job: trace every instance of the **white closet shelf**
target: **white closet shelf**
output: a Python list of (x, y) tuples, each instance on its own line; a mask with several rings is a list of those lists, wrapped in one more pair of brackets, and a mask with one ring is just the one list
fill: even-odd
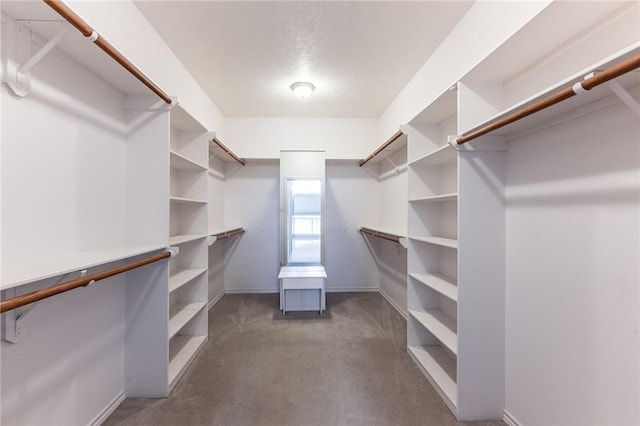
[(169, 325), (169, 340), (173, 337), (206, 306), (206, 302), (196, 302), (192, 303), (176, 303), (170, 308)]
[(154, 245), (152, 246), (138, 246), (96, 251), (78, 252), (59, 255), (49, 255), (45, 258), (17, 264), (2, 265), (0, 290), (8, 289), (33, 282), (82, 270), (126, 259), (164, 249), (166, 245)]
[(169, 292), (172, 292), (183, 286), (187, 284), (208, 270), (205, 268), (199, 268), (197, 269), (191, 269), (179, 270), (172, 274), (169, 279)]
[(172, 150), (170, 153), (170, 166), (175, 169), (182, 170), (207, 171), (208, 167), (202, 165)]
[(409, 276), (424, 285), (450, 299), (457, 302), (458, 294), (458, 290), (455, 278), (454, 279), (438, 273), (427, 273), (423, 274), (417, 273), (409, 273)]
[(406, 238), (406, 231), (393, 230), (388, 228), (378, 226), (374, 226), (362, 225), (361, 228), (369, 229), (370, 230), (379, 232), (387, 235), (396, 236), (400, 238)]
[(171, 196), (170, 198), (170, 202), (180, 204), (190, 204), (203, 205), (208, 203), (208, 201), (181, 197)]
[(423, 311), (410, 309), (409, 311), (410, 315), (414, 318), (427, 330), (434, 336), (447, 348), (454, 354), (457, 354), (457, 322), (442, 311), (438, 309), (434, 309)]
[(454, 412), (457, 405), (457, 374), (456, 360), (451, 357), (439, 346), (409, 346), (408, 349), (409, 354), (414, 360), (428, 379), (433, 385)]
[(409, 239), (422, 242), (441, 246), (456, 249), (458, 248), (458, 241), (454, 239), (445, 238), (441, 237), (422, 237), (410, 236)]
[(207, 339), (206, 335), (189, 336), (177, 335), (170, 342), (169, 354), (168, 379), (170, 391), (174, 387), (180, 377), (194, 359), (198, 352), (205, 344)]
[(439, 202), (452, 201), (457, 200), (458, 194), (456, 193), (450, 193), (446, 194), (436, 195), (414, 198), (407, 200), (411, 203), (426, 202)]
[[(605, 69), (617, 63), (636, 55), (640, 52), (640, 42), (638, 42), (568, 77), (548, 87), (534, 95), (520, 102), (509, 107), (489, 118), (468, 128), (461, 131), (459, 135), (466, 135), (511, 114), (540, 100), (560, 90), (584, 79), (584, 77), (594, 71)], [(575, 96), (544, 110), (492, 132), (492, 134), (508, 136), (513, 133), (524, 132), (528, 129), (536, 128), (546, 122), (552, 122), (573, 111), (604, 98), (613, 94), (605, 85), (590, 90), (583, 94)], [(631, 88), (640, 84), (640, 76), (636, 73), (632, 72), (614, 79), (627, 89)]]
[(228, 233), (232, 231), (238, 230), (244, 228), (241, 226), (219, 226), (217, 227), (209, 228), (208, 233), (209, 236), (213, 236), (221, 234)]
[(169, 245), (173, 246), (182, 244), (186, 243), (200, 239), (206, 238), (206, 236), (204, 235), (174, 235), (176, 236), (171, 236), (169, 240)]
[(454, 148), (447, 144), (409, 163), (410, 166), (433, 166), (440, 165), (456, 161), (457, 157), (457, 152)]

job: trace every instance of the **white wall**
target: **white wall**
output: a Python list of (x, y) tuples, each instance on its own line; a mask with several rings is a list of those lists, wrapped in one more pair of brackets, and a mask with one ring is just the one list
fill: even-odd
[(640, 152), (638, 141), (640, 130), (638, 120), (627, 108), (619, 105), (509, 143), (507, 156), (506, 275), (506, 410), (523, 425), (636, 425), (640, 423), (639, 314), (639, 236)]
[[(225, 287), (228, 292), (278, 292), (277, 276), (279, 271), (279, 161), (248, 161), (247, 165), (230, 175), (225, 184), (225, 221), (240, 224), (248, 229), (227, 252), (225, 271)], [(325, 229), (325, 266), (328, 274), (327, 291), (351, 291), (376, 288), (378, 279), (376, 264), (358, 230), (364, 222), (377, 220), (378, 197), (375, 180), (352, 161), (326, 161)]]
[(26, 319), (27, 335), (20, 343), (13, 344), (2, 341), (0, 348), (2, 363), (0, 367), (1, 395), (0, 423), (4, 425), (27, 425), (46, 424), (69, 425), (87, 425), (124, 392), (124, 351), (125, 317), (124, 275), (105, 280), (88, 288), (76, 290), (39, 302)]
[(327, 159), (363, 159), (389, 136), (397, 131), (397, 125), (395, 130), (385, 137), (377, 135), (377, 119), (303, 118), (249, 118), (227, 117), (225, 121), (225, 139), (239, 156), (245, 158), (268, 159), (278, 159), (282, 150), (321, 150), (325, 151)]
[(354, 161), (339, 161), (333, 160), (326, 163), (325, 232), (325, 267), (327, 274), (326, 291), (359, 291), (377, 288), (378, 273), (374, 258), (370, 252), (364, 237), (358, 230), (362, 225), (377, 222), (379, 196), (377, 190), (377, 181)]
[(399, 125), (408, 123), (444, 92), (458, 81), (476, 65), (552, 2), (548, 1), (519, 1), (515, 2), (493, 1), (482, 1), (474, 3), (456, 26), (416, 74), (403, 89), (380, 117), (378, 135), (394, 134)]
[[(215, 156), (209, 162), (209, 169), (207, 186), (208, 192), (208, 225), (209, 233), (219, 232), (226, 229), (226, 224), (224, 218), (224, 206), (225, 200), (224, 183), (225, 163)], [(224, 279), (225, 249), (226, 243), (224, 240), (209, 246), (208, 253), (208, 295), (210, 303), (215, 302), (225, 291)]]
[[(403, 148), (390, 157), (391, 161), (398, 166), (397, 175), (393, 166), (389, 161), (383, 160), (377, 164), (377, 172), (382, 176), (378, 183), (379, 199), (378, 209), (379, 213), (378, 225), (384, 230), (388, 230), (403, 236), (407, 235), (408, 206), (407, 202), (408, 190), (407, 149)], [(379, 279), (378, 286), (382, 294), (398, 309), (405, 315), (407, 311), (407, 249), (392, 242), (380, 240), (377, 253), (379, 273)]]
[(239, 168), (228, 177), (225, 183), (225, 221), (229, 224), (237, 224), (246, 228), (246, 232), (236, 239), (233, 249), (227, 252), (224, 282), (227, 292), (278, 292), (277, 276), (279, 271), (279, 168), (278, 161), (247, 161), (246, 166)]

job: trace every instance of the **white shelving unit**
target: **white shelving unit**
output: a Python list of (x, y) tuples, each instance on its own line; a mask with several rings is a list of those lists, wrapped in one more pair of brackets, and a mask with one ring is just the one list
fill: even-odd
[[(502, 266), (496, 263), (495, 253), (503, 255), (503, 217), (501, 192), (503, 183), (499, 180), (490, 182), (482, 175), (488, 163), (499, 174), (503, 168), (500, 162), (504, 154), (499, 145), (496, 152), (484, 152), (481, 148), (459, 151), (448, 143), (448, 135), (456, 135), (458, 123), (456, 93), (450, 91), (445, 93), (418, 117), (419, 121), (407, 126), (409, 171), (408, 190), (408, 263), (407, 304), (409, 314), (407, 324), (408, 353), (459, 420), (477, 420), (501, 417), (502, 392), (486, 380), (486, 373), (494, 372), (502, 384), (502, 344), (497, 343), (493, 335), (503, 328), (487, 322), (483, 315), (486, 310), (504, 312), (504, 306), (499, 306), (500, 297), (479, 309), (475, 302), (484, 299), (494, 288), (486, 283), (489, 277), (497, 279), (495, 285), (503, 285), (504, 278), (491, 273), (495, 269), (501, 271)], [(485, 244), (487, 230), (494, 233), (493, 242)], [(487, 197), (489, 191), (495, 191), (493, 196)]]
[(179, 380), (207, 340), (208, 330), (208, 319), (206, 307), (208, 302), (207, 263), (207, 228), (208, 202), (207, 181), (208, 139), (213, 136), (178, 106), (171, 113), (170, 164), (170, 226), (169, 245), (179, 247), (178, 255), (171, 260), (168, 290), (169, 296), (168, 338), (169, 360), (167, 385), (169, 393)]

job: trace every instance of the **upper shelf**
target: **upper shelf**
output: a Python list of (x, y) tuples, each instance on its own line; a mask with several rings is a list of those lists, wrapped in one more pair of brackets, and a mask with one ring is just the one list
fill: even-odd
[[(618, 102), (617, 98), (607, 102), (604, 98), (610, 98), (613, 93), (607, 85), (603, 84), (583, 93), (569, 98), (491, 132), (494, 135), (503, 135), (508, 139), (537, 128), (568, 119), (570, 114), (582, 111), (586, 113), (608, 106), (614, 102)], [(509, 107), (487, 119), (459, 132), (461, 136), (469, 135), (506, 117), (519, 112), (532, 105), (559, 92), (563, 89), (572, 87), (575, 83), (582, 82), (585, 77), (640, 54), (640, 42), (639, 42), (584, 69), (552, 85), (523, 101)], [(637, 90), (640, 86), (640, 72), (630, 72), (615, 79), (618, 84), (628, 90)]]
[(411, 120), (411, 124), (427, 124), (438, 125), (448, 120), (457, 113), (457, 93), (454, 87), (448, 89), (443, 93), (433, 102), (415, 117)]
[(19, 264), (2, 265), (0, 290), (4, 290), (33, 282), (82, 270), (154, 252), (165, 248), (167, 246), (150, 246), (127, 247), (116, 249), (73, 253), (62, 255), (53, 255), (31, 262)]
[(359, 166), (363, 166), (369, 162), (375, 163), (381, 161), (397, 152), (403, 150), (407, 145), (407, 138), (402, 131), (398, 131), (380, 146), (372, 153), (364, 159), (360, 161)]
[(222, 229), (214, 230), (209, 230), (208, 239), (208, 245), (211, 245), (217, 241), (230, 238), (245, 232), (245, 229), (242, 227), (231, 227)]
[(457, 157), (457, 153), (455, 149), (449, 145), (445, 145), (415, 160), (410, 163), (411, 166), (429, 166), (440, 165), (456, 161)]
[(190, 159), (172, 150), (170, 153), (170, 163), (171, 167), (176, 169), (185, 170), (203, 171), (207, 170), (207, 167), (197, 163)]

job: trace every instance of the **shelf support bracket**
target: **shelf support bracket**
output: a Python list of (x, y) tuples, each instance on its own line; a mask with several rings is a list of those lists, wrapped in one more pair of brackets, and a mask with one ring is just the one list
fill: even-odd
[(394, 168), (395, 175), (398, 176), (400, 172), (399, 170), (399, 166), (395, 163), (389, 158), (387, 157), (386, 159)]
[(621, 86), (618, 82), (614, 80), (609, 80), (606, 84), (613, 93), (636, 115), (640, 118), (640, 103), (637, 102), (630, 93)]
[[(12, 343), (18, 343), (25, 337), (28, 331), (28, 323), (26, 320), (28, 315), (39, 302), (34, 302), (21, 309), (15, 309), (2, 314), (2, 340)], [(5, 290), (5, 298), (12, 298), (17, 296), (15, 287), (10, 289)]]
[(6, 66), (7, 72), (3, 82), (18, 96), (24, 97), (31, 93), (31, 70), (36, 65), (52, 50), (56, 47), (67, 33), (71, 27), (68, 23), (61, 30), (35, 54), (31, 55), (31, 29), (28, 22), (16, 21), (12, 23), (14, 27), (13, 31), (10, 31), (14, 38), (14, 43), (8, 44), (14, 47), (9, 49)]

